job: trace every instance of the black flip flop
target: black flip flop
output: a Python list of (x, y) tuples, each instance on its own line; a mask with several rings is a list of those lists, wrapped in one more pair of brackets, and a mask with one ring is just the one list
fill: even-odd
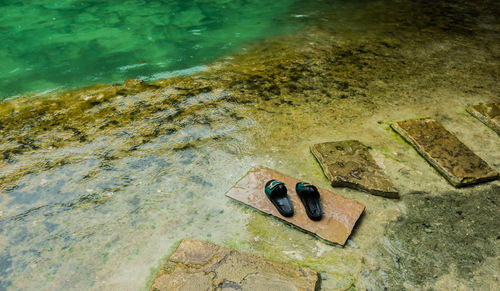
[(273, 180), (268, 181), (265, 185), (265, 194), (273, 204), (282, 216), (286, 217), (290, 217), (294, 215), (294, 210), (293, 205), (287, 194), (287, 189), (284, 183)]
[(314, 185), (308, 183), (300, 182), (296, 184), (296, 191), (302, 202), (305, 208), (307, 214), (310, 219), (317, 221), (322, 218), (322, 206), (320, 200), (320, 195), (317, 189)]

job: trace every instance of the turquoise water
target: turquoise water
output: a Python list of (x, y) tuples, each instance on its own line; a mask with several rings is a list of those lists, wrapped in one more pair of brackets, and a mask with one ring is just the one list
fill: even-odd
[(285, 21), (291, 17), (287, 13), (295, 0), (275, 1), (256, 0), (246, 1), (221, 0), (217, 1), (193, 0), (148, 1), (132, 0), (119, 1), (73, 0), (56, 1), (38, 0), (30, 1), (8, 0), (0, 2), (0, 75), (0, 100), (21, 94), (63, 88), (76, 88), (93, 84), (121, 82), (128, 78), (156, 79), (200, 69), (202, 65), (219, 57), (233, 52), (245, 44), (288, 31), (296, 25), (297, 21)]

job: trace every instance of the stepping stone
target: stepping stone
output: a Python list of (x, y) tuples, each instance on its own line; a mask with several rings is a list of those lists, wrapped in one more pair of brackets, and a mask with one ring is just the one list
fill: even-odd
[(346, 141), (329, 142), (316, 144), (311, 147), (311, 151), (320, 164), (325, 174), (333, 186), (347, 187), (365, 191), (375, 195), (392, 198), (399, 198), (398, 193), (385, 173), (375, 161), (369, 152), (369, 148), (356, 140), (344, 140)]
[[(301, 181), (271, 169), (260, 166), (251, 169), (241, 180), (226, 193), (227, 196), (255, 209), (262, 213), (273, 216), (317, 237), (327, 242), (344, 245), (346, 241), (351, 233), (354, 226), (364, 210), (365, 206), (359, 202), (346, 198), (324, 189), (318, 188), (320, 194), (323, 211), (323, 218), (319, 221), (314, 221), (310, 220), (295, 190), (295, 184)], [(275, 179), (284, 183), (288, 190), (288, 194), (294, 206), (294, 215), (288, 218), (281, 216), (277, 210), (264, 193), (265, 183), (271, 179)]]
[(488, 104), (481, 104), (469, 107), (467, 109), (468, 112), (475, 117), (495, 131), (500, 136), (500, 103), (490, 103)]
[(190, 290), (194, 291), (207, 290), (318, 290), (320, 283), (319, 274), (309, 269), (289, 264), (280, 263), (261, 258), (257, 256), (232, 250), (199, 240), (187, 238), (183, 240), (177, 249), (160, 269), (154, 282), (150, 289), (156, 291)]
[(499, 173), (493, 169), (452, 134), (436, 121), (431, 119), (417, 119), (398, 122), (390, 126), (405, 139), (409, 143), (433, 166), (455, 187), (459, 187), (494, 180), (499, 177)]

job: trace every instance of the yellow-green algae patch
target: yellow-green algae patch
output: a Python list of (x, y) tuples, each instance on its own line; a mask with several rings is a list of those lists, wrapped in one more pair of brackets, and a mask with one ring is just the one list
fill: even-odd
[(158, 272), (163, 265), (167, 262), (169, 258), (175, 251), (181, 242), (181, 240), (180, 240), (176, 243), (172, 244), (172, 245), (168, 253), (167, 253), (159, 260), (157, 260), (156, 265), (150, 268), (150, 272), (146, 280), (146, 283), (141, 290), (146, 291), (150, 290), (151, 286), (155, 280), (156, 277)]
[[(499, 182), (455, 190), (409, 146), (387, 129), (386, 124), (418, 116), (430, 116), (441, 123), (494, 168), (500, 168), (500, 141), (496, 134), (462, 112), (467, 105), (483, 102), (498, 102), (499, 91), (498, 20), (492, 16), (499, 10), (496, 2), (488, 1), (477, 4), (462, 1), (420, 2), (399, 3), (388, 1), (391, 11), (376, 6), (354, 20), (360, 20), (360, 30), (334, 24), (336, 12), (327, 11), (301, 33), (261, 42), (229, 60), (220, 60), (205, 72), (148, 83), (133, 80), (117, 85), (102, 85), (49, 95), (36, 99), (16, 98), (0, 104), (0, 235), (7, 239), (0, 241), (1, 288), (30, 289), (36, 281), (40, 289), (107, 289), (140, 288), (145, 285), (151, 269), (182, 237), (194, 237), (280, 261), (306, 266), (321, 273), (323, 290), (360, 289), (406, 289), (443, 287), (498, 289), (498, 224), (495, 220)], [(224, 199), (224, 193), (252, 166), (260, 163), (326, 188), (329, 184), (309, 151), (310, 144), (353, 138), (376, 148), (388, 174), (402, 196), (400, 200), (390, 200), (347, 189), (337, 189), (338, 193), (367, 205), (365, 214), (344, 249), (327, 245), (303, 233)]]

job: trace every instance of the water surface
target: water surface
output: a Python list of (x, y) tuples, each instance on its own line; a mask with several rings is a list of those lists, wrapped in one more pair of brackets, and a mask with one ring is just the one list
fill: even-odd
[(44, 0), (28, 1), (9, 0), (0, 2), (0, 43), (0, 99), (31, 92), (40, 92), (62, 88), (75, 88), (101, 83), (121, 82), (128, 78), (159, 79), (174, 74), (186, 74), (219, 57), (236, 51), (244, 44), (290, 31), (299, 24), (289, 20), (294, 17), (288, 13), (295, 0), (275, 1), (206, 1), (202, 0), (166, 1), (114, 0), (110, 1), (78, 0), (48, 1)]

